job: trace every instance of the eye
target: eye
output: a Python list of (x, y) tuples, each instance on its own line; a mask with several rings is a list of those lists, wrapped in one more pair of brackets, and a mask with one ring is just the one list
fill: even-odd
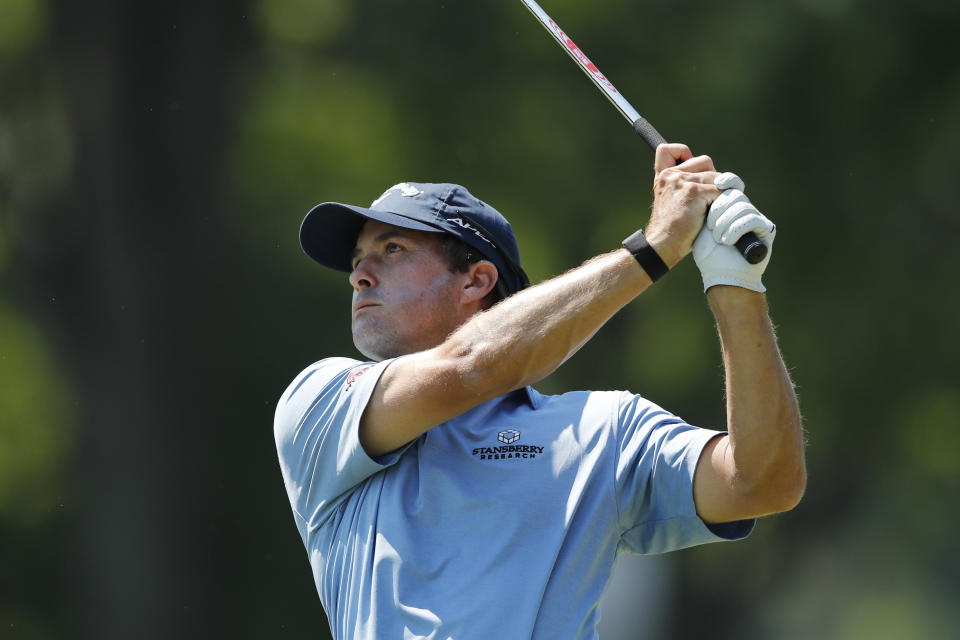
[(395, 243), (391, 242), (385, 245), (385, 253), (396, 253), (402, 251), (403, 247)]

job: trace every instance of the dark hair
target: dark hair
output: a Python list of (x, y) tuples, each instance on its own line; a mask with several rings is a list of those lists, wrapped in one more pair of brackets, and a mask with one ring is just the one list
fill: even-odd
[[(437, 245), (443, 255), (447, 258), (449, 270), (454, 273), (464, 273), (468, 271), (470, 266), (482, 260), (489, 260), (483, 254), (458, 238), (448, 234), (440, 234), (437, 240)], [(498, 287), (494, 287), (484, 299), (487, 307), (491, 306), (502, 299), (498, 292)]]

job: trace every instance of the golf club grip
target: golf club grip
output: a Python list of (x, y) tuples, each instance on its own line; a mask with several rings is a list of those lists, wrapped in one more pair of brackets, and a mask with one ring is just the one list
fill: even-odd
[(646, 119), (641, 116), (633, 124), (634, 131), (641, 136), (651, 149), (655, 151), (658, 145), (666, 143), (665, 139)]
[[(768, 247), (752, 232), (746, 232), (734, 245), (749, 264), (756, 264), (760, 262), (767, 256)], [(641, 136), (651, 149), (655, 151), (658, 145), (666, 143), (665, 138), (641, 115), (633, 124), (634, 131)]]

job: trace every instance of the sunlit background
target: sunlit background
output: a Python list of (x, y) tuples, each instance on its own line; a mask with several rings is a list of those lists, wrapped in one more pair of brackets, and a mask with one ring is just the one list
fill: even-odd
[[(349, 290), (344, 276), (311, 264), (297, 246), (298, 223), (308, 208), (323, 199), (367, 205), (391, 184), (406, 180), (459, 182), (506, 214), (518, 234), (524, 266), (538, 282), (609, 249), (647, 220), (653, 155), (518, 2), (287, 0), (124, 2), (113, 0), (0, 0), (0, 638), (325, 638), (326, 623), (283, 490), (272, 435), (273, 406), (288, 382), (307, 364), (327, 355), (357, 356), (349, 339)], [(807, 498), (794, 512), (761, 521), (751, 539), (621, 563), (612, 586), (601, 638), (873, 639), (960, 638), (960, 507), (960, 298), (957, 285), (960, 114), (959, 5), (953, 0), (815, 0), (700, 2), (542, 0), (545, 7), (657, 129), (743, 176), (754, 202), (779, 225), (776, 249), (765, 280), (784, 355), (797, 384), (809, 438)], [(724, 423), (719, 349), (695, 266), (690, 259), (612, 320), (584, 350), (538, 387), (546, 393), (579, 388), (629, 388), (706, 427)]]

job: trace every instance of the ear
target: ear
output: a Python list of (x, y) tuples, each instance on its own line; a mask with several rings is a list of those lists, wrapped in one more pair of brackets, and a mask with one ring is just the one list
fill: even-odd
[(468, 278), (462, 291), (461, 302), (465, 304), (469, 304), (482, 301), (493, 289), (498, 279), (498, 272), (496, 266), (491, 262), (486, 260), (482, 260), (470, 265), (467, 273)]

